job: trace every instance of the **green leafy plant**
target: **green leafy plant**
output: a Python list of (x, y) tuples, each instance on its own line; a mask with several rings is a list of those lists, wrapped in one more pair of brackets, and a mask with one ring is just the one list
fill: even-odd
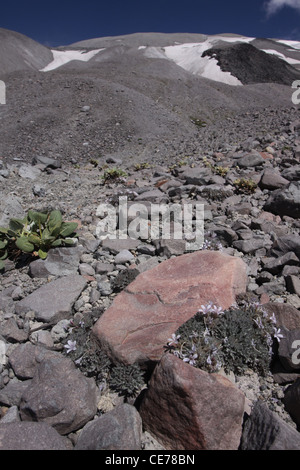
[(149, 163), (145, 162), (141, 163), (138, 163), (134, 165), (134, 170), (137, 171), (145, 169), (147, 169), (151, 168), (151, 165)]
[(213, 164), (208, 161), (207, 157), (203, 157), (203, 161), (205, 165), (211, 169), (214, 173), (220, 176), (225, 177), (229, 171), (229, 168), (227, 167), (223, 167), (220, 165)]
[(233, 184), (238, 192), (247, 193), (254, 193), (257, 187), (257, 183), (250, 178), (249, 179), (245, 178), (239, 178), (234, 181)]
[(29, 210), (26, 216), (22, 219), (14, 218), (10, 219), (8, 227), (0, 227), (0, 270), (4, 267), (4, 260), (7, 258), (16, 258), (22, 253), (27, 253), (45, 260), (50, 248), (62, 246), (71, 246), (76, 243), (77, 235), (75, 232), (78, 224), (74, 222), (66, 222), (62, 220), (62, 213), (58, 210), (54, 210), (47, 212), (40, 212)]
[(105, 170), (103, 176), (102, 174), (103, 183), (111, 182), (121, 180), (119, 179), (125, 178), (127, 177), (127, 173), (121, 169), (117, 168), (111, 168)]
[(206, 122), (203, 120), (199, 118), (193, 117), (191, 116), (190, 118), (191, 122), (197, 126), (198, 127), (203, 128), (201, 127), (206, 127)]
[(99, 161), (96, 159), (92, 159), (94, 158), (90, 159), (90, 164), (94, 166), (95, 167), (97, 167), (99, 165)]

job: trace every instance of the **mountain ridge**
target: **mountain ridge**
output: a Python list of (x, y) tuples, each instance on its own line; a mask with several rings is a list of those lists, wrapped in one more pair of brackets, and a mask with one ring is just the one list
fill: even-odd
[[(264, 128), (266, 133), (272, 132), (273, 116), (268, 110), (279, 110), (284, 118), (289, 108), (293, 107), (291, 85), (276, 83), (253, 83), (240, 86), (233, 86), (223, 82), (224, 76), (216, 61), (204, 56), (205, 62), (200, 64), (202, 53), (214, 44), (229, 47), (236, 42), (237, 36), (216, 36), (208, 38), (202, 34), (202, 43), (187, 43), (170, 46), (147, 46), (140, 42), (138, 47), (119, 43), (113, 38), (113, 43), (88, 59), (84, 51), (77, 48), (67, 50), (46, 48), (36, 49), (37, 44), (21, 37), (22, 52), (31, 44), (31, 52), (42, 51), (42, 65), (25, 64), (23, 70), (19, 65), (25, 61), (15, 44), (20, 44), (20, 35), (14, 45), (18, 69), (3, 74), (4, 54), (0, 55), (0, 79), (6, 82), (6, 105), (0, 105), (0, 154), (4, 160), (20, 159), (31, 161), (33, 154), (42, 154), (70, 161), (85, 161), (107, 155), (125, 160), (146, 161), (180, 158), (184, 154), (199, 153), (209, 147), (216, 149), (225, 144), (234, 144), (250, 125), (249, 113), (254, 116), (262, 112), (261, 121), (254, 117), (251, 126), (257, 126), (257, 132)], [(259, 40), (260, 49), (277, 47), (277, 43)], [(59, 52), (58, 61), (53, 68), (46, 69), (53, 59), (53, 51)], [(205, 72), (208, 76), (191, 73), (191, 65)], [(291, 48), (278, 43), (278, 54)], [(138, 33), (124, 39), (137, 41), (142, 36)], [(71, 60), (64, 63), (62, 54), (71, 52)], [(5, 31), (6, 42), (16, 34)], [(239, 36), (246, 43), (252, 44), (253, 39)], [(206, 123), (202, 128), (195, 126), (197, 121)], [(163, 34), (174, 42), (175, 35)], [(291, 54), (299, 56), (300, 51), (294, 50)], [(221, 81), (211, 79), (222, 77)], [(151, 33), (145, 33), (151, 39)], [(180, 62), (182, 58), (189, 62)], [(226, 131), (229, 124), (230, 132)]]

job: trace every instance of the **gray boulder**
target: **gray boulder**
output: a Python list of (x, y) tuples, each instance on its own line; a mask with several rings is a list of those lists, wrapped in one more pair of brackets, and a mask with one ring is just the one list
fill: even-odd
[(286, 409), (291, 416), (294, 421), (297, 425), (298, 426), (300, 426), (300, 378), (299, 378), (293, 383), (292, 383), (285, 392), (285, 395), (283, 401), (284, 404)]
[(53, 427), (59, 434), (64, 435), (75, 431), (83, 426), (95, 416), (97, 409), (97, 388), (94, 379), (85, 377), (76, 367), (74, 363), (71, 359), (61, 356), (60, 358), (54, 357), (44, 360), (39, 364), (29, 386), (27, 387), (22, 396), (20, 404), (20, 414), (22, 421), (35, 421), (47, 423)]
[(123, 404), (113, 410), (90, 422), (85, 425), (80, 434), (77, 442), (75, 446), (75, 450), (141, 450), (142, 422), (140, 415), (134, 406), (127, 404)]
[(73, 305), (85, 287), (87, 282), (82, 276), (76, 274), (62, 277), (42, 286), (17, 303), (16, 308), (16, 312), (19, 314), (23, 314), (29, 311), (33, 311), (37, 320), (49, 323), (53, 323), (70, 317), (71, 315)]
[(46, 259), (44, 260), (38, 259), (30, 263), (30, 276), (35, 277), (41, 278), (48, 277), (49, 275), (58, 276), (64, 276), (77, 273), (80, 260), (81, 252), (80, 247), (76, 246), (74, 247), (66, 247), (54, 248), (50, 250)]
[(31, 422), (15, 422), (11, 423), (5, 423), (0, 425), (0, 450), (71, 450), (72, 448), (71, 442), (66, 438), (62, 437), (53, 427), (45, 423)]
[(300, 435), (294, 428), (290, 426), (269, 409), (267, 405), (258, 401), (253, 408), (250, 417), (248, 417), (244, 425), (240, 446), (240, 450), (300, 450)]
[(265, 204), (263, 209), (277, 215), (283, 216), (286, 215), (296, 219), (300, 217), (300, 181), (296, 181), (291, 183), (283, 189), (278, 189), (273, 192)]

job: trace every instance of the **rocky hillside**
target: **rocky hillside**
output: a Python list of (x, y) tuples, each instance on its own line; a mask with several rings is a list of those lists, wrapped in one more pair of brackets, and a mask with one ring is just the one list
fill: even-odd
[[(87, 62), (73, 61), (49, 72), (14, 72), (6, 75), (8, 104), (1, 107), (0, 213), (1, 243), (12, 235), (4, 231), (12, 218), (23, 219), (29, 211), (60, 211), (64, 221), (77, 223), (75, 245), (50, 247), (46, 259), (14, 250), (4, 261), (0, 285), (0, 448), (4, 450), (179, 450), (300, 450), (299, 396), (300, 374), (298, 343), (300, 339), (300, 222), (300, 132), (299, 109), (291, 103), (291, 86), (273, 82), (234, 86), (197, 76), (169, 59), (147, 57), (137, 46), (159, 48), (163, 37), (150, 35), (142, 45), (139, 34), (128, 39), (110, 38), (72, 47), (113, 48)], [(198, 250), (187, 250), (187, 239), (167, 239), (151, 236), (151, 213), (147, 212), (146, 230), (136, 238), (102, 239), (99, 235), (103, 206), (115, 209), (119, 229), (125, 213), (119, 206), (119, 197), (126, 197), (129, 210), (137, 203), (149, 211), (152, 204), (182, 207), (200, 205), (204, 210), (204, 239)], [(128, 211), (126, 229), (136, 222), (136, 213)], [(174, 38), (170, 36), (164, 47), (174, 46)], [(0, 244), (1, 256), (6, 248)]]

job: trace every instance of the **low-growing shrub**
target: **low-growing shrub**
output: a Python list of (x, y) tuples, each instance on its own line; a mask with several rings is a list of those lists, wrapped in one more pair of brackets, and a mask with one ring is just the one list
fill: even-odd
[(249, 179), (245, 178), (239, 178), (234, 181), (233, 184), (238, 192), (245, 193), (249, 194), (254, 193), (257, 187), (257, 183), (250, 178)]
[(280, 331), (275, 328), (275, 317), (266, 313), (260, 305), (253, 303), (232, 307), (224, 311), (213, 303), (201, 307), (195, 316), (182, 325), (169, 340), (166, 349), (188, 363), (208, 372), (217, 372), (223, 368), (227, 373), (231, 371), (237, 375), (242, 375), (246, 369), (250, 369), (265, 377), (269, 373), (272, 356), (274, 338), (280, 339)]
[(127, 173), (123, 170), (118, 168), (111, 168), (105, 170), (103, 175), (102, 176), (103, 182), (104, 184), (108, 182), (116, 182), (123, 179), (127, 177)]

